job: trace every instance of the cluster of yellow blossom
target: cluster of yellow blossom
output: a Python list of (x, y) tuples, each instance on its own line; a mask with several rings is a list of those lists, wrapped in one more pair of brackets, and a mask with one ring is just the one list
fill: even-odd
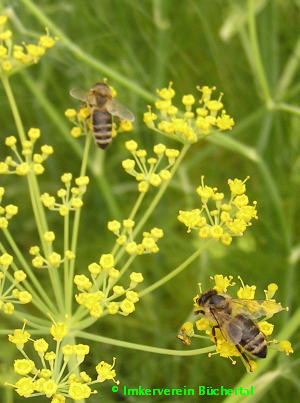
[(4, 206), (1, 205), (3, 196), (5, 193), (5, 189), (4, 187), (0, 187), (0, 229), (6, 229), (8, 226), (9, 220), (18, 213), (18, 207), (15, 205), (11, 204)]
[(66, 252), (63, 260), (60, 254), (52, 250), (52, 245), (55, 239), (55, 233), (52, 231), (48, 231), (43, 234), (43, 240), (50, 246), (49, 250), (49, 254), (46, 258), (41, 255), (39, 246), (35, 245), (30, 247), (29, 252), (30, 255), (35, 256), (32, 260), (32, 266), (38, 269), (47, 268), (57, 268), (60, 264), (64, 262), (64, 258), (65, 259), (70, 260), (75, 259), (75, 254), (70, 250), (64, 251)]
[[(194, 143), (211, 132), (212, 128), (216, 128), (222, 131), (231, 130), (234, 124), (233, 118), (228, 115), (223, 107), (221, 100), (223, 94), (221, 93), (218, 100), (211, 99), (215, 87), (202, 86), (198, 86), (197, 90), (202, 93), (201, 97), (198, 101), (199, 106), (193, 109), (196, 102), (195, 97), (191, 94), (184, 95), (182, 98), (182, 103), (185, 110), (181, 110), (172, 104), (172, 100), (176, 94), (172, 86), (172, 82), (170, 82), (168, 87), (157, 91), (159, 98), (155, 103), (155, 107), (159, 112), (153, 113), (150, 106), (148, 106), (148, 112), (144, 113), (144, 121), (149, 128), (153, 130), (158, 131), (168, 136), (184, 143)], [(158, 123), (154, 122), (158, 120)]]
[[(120, 285), (115, 285), (125, 270), (120, 271), (115, 268), (115, 262), (113, 254), (102, 254), (98, 262), (91, 263), (88, 267), (92, 281), (86, 275), (75, 275), (74, 282), (80, 292), (79, 294), (75, 296), (77, 303), (88, 309), (91, 316), (97, 318), (108, 313), (112, 315), (119, 313), (120, 314), (126, 316), (135, 311), (135, 303), (139, 301), (138, 293), (132, 290), (143, 281), (143, 277), (141, 273), (133, 272), (129, 275), (130, 283), (126, 289)], [(114, 301), (121, 296), (125, 297), (120, 301)]]
[[(18, 270), (15, 266), (13, 276), (8, 271), (9, 267), (13, 265), (13, 257), (7, 253), (3, 253), (0, 257), (0, 309), (6, 314), (14, 314), (14, 304), (26, 304), (32, 302), (32, 295), (21, 286), (21, 283), (27, 278), (26, 273), (22, 270)], [(7, 288), (5, 287), (7, 280), (10, 284)]]
[(11, 149), (15, 155), (15, 159), (11, 156), (7, 156), (4, 161), (0, 162), (0, 174), (16, 174), (20, 176), (27, 175), (30, 171), (37, 175), (42, 175), (45, 169), (43, 165), (44, 161), (53, 153), (53, 147), (48, 145), (43, 145), (40, 149), (40, 153), (33, 153), (34, 145), (36, 141), (41, 135), (40, 129), (36, 128), (30, 128), (27, 134), (28, 138), (29, 139), (22, 142), (21, 147), (21, 154), (19, 151), (17, 145), (17, 140), (15, 136), (6, 137), (5, 141), (5, 145)]
[(0, 74), (11, 75), (27, 66), (38, 62), (48, 49), (53, 47), (58, 38), (52, 38), (49, 34), (48, 28), (46, 30), (46, 34), (40, 37), (38, 44), (31, 44), (33, 43), (19, 45), (13, 43), (13, 32), (6, 26), (8, 18), (4, 15), (0, 15), (0, 67), (1, 65)]
[[(242, 236), (251, 222), (253, 218), (257, 219), (256, 201), (250, 206), (248, 197), (245, 193), (246, 189), (245, 183), (248, 178), (243, 181), (239, 179), (228, 180), (228, 184), (231, 192), (231, 195), (228, 201), (224, 202), (224, 193), (218, 192), (218, 189), (204, 185), (204, 178), (202, 175), (201, 180), (201, 185), (197, 188), (197, 192), (201, 199), (202, 205), (201, 209), (196, 209), (189, 211), (179, 211), (178, 220), (184, 224), (188, 228), (187, 233), (194, 229), (199, 229), (198, 235), (202, 239), (206, 239), (210, 238), (216, 240), (220, 240), (223, 244), (227, 246), (231, 244), (233, 236)], [(214, 205), (210, 210), (208, 205), (211, 201)]]
[(44, 206), (48, 208), (49, 210), (58, 211), (61, 216), (66, 216), (71, 211), (77, 210), (83, 206), (82, 196), (86, 192), (87, 186), (89, 183), (89, 176), (81, 176), (76, 178), (75, 181), (76, 186), (71, 187), (72, 175), (71, 173), (65, 173), (61, 176), (61, 180), (65, 187), (61, 188), (57, 192), (57, 197), (62, 201), (59, 203), (57, 203), (55, 197), (50, 195), (49, 193), (43, 193), (41, 196), (41, 200)]
[[(212, 279), (215, 284), (213, 288), (219, 294), (227, 297), (229, 301), (231, 310), (230, 314), (226, 313), (227, 316), (235, 317), (237, 315), (242, 315), (253, 320), (260, 318), (265, 318), (256, 323), (259, 329), (266, 338), (272, 334), (274, 329), (274, 325), (268, 321), (273, 315), (283, 310), (288, 310), (288, 308), (283, 308), (281, 303), (276, 302), (273, 298), (278, 288), (277, 284), (272, 283), (267, 286), (267, 290), (264, 290), (265, 296), (265, 300), (255, 300), (256, 285), (245, 285), (240, 277), (237, 278), (241, 281), (241, 286), (238, 290), (236, 299), (232, 298), (226, 293), (228, 287), (237, 285), (232, 282), (233, 278), (232, 276), (215, 275)], [(203, 307), (199, 305), (199, 294), (194, 299), (195, 315), (200, 311), (204, 312), (203, 317), (193, 322), (187, 322), (183, 324), (178, 338), (187, 345), (190, 345), (192, 336), (195, 336), (195, 330), (202, 332), (204, 331), (209, 339), (216, 344), (216, 352), (208, 354), (210, 356), (218, 354), (222, 357), (231, 359), (232, 363), (237, 363), (231, 358), (241, 356), (240, 352), (237, 348), (231, 341), (230, 336), (222, 328), (227, 325), (218, 321), (219, 315), (222, 320), (222, 312), (214, 314), (214, 321), (206, 315)], [(286, 340), (279, 341), (273, 340), (266, 342), (277, 344), (278, 350), (285, 352), (286, 356), (294, 352), (290, 342)], [(257, 363), (249, 359), (249, 367), (245, 366), (252, 371), (256, 369)], [(247, 351), (242, 350), (247, 356)], [(218, 326), (216, 329), (216, 322)]]
[[(127, 173), (135, 177), (138, 183), (138, 191), (142, 193), (146, 193), (151, 185), (158, 188), (162, 183), (171, 179), (170, 167), (174, 164), (180, 153), (178, 149), (169, 149), (163, 144), (156, 144), (153, 149), (155, 156), (147, 158), (147, 151), (143, 149), (138, 149), (137, 141), (131, 140), (125, 143), (126, 149), (131, 152), (134, 159), (126, 159), (122, 161), (122, 166)], [(158, 167), (161, 163), (164, 156), (168, 159), (168, 164), (158, 171)]]
[[(115, 364), (115, 357), (112, 364), (101, 361), (96, 367), (97, 377), (94, 381), (85, 371), (80, 372), (76, 371), (85, 358), (89, 353), (89, 346), (82, 344), (71, 345), (67, 344), (62, 345), (61, 341), (67, 333), (63, 323), (58, 323), (53, 325), (50, 331), (53, 338), (56, 342), (56, 347), (55, 351), (49, 351), (49, 345), (44, 338), (33, 340), (30, 333), (25, 330), (25, 325), (20, 329), (15, 329), (13, 334), (8, 335), (9, 342), (14, 343), (23, 356), (23, 359), (18, 359), (14, 361), (14, 372), (21, 377), (13, 384), (6, 383), (6, 386), (12, 386), (18, 395), (26, 397), (44, 396), (51, 399), (51, 403), (65, 403), (69, 397), (75, 401), (88, 398), (98, 391), (92, 390), (91, 386), (106, 380), (112, 380), (118, 384), (119, 382), (115, 380), (116, 373), (113, 368)], [(30, 359), (24, 349), (24, 345), (29, 342), (33, 343), (33, 348), (36, 354), (36, 360)], [(72, 357), (74, 361), (70, 361)]]
[[(84, 135), (89, 131), (93, 131), (92, 127), (91, 116), (92, 111), (87, 103), (77, 111), (71, 107), (65, 111), (65, 116), (71, 121), (74, 126), (71, 130), (72, 137), (77, 138)], [(115, 137), (118, 133), (125, 132), (129, 132), (133, 130), (133, 126), (130, 121), (120, 120), (117, 125), (114, 121), (112, 129), (112, 137)]]
[(136, 243), (133, 239), (133, 229), (135, 225), (135, 221), (131, 219), (124, 219), (122, 224), (116, 220), (109, 221), (107, 225), (108, 230), (112, 232), (117, 238), (116, 243), (120, 246), (124, 247), (126, 252), (130, 255), (141, 255), (147, 253), (156, 253), (160, 250), (156, 242), (164, 236), (163, 230), (159, 228), (155, 227), (150, 230), (150, 232), (143, 232), (143, 238), (140, 243)]

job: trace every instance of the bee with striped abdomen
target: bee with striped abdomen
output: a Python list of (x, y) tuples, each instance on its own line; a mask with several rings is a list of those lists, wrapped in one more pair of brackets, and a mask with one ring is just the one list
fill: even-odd
[(212, 334), (217, 345), (216, 331), (214, 329), (219, 328), (224, 339), (235, 346), (249, 366), (249, 371), (252, 372), (252, 367), (247, 355), (259, 358), (266, 358), (267, 354), (267, 342), (265, 334), (259, 329), (258, 324), (254, 321), (260, 317), (268, 316), (267, 312), (274, 314), (284, 309), (280, 303), (270, 300), (233, 299), (229, 295), (219, 293), (213, 289), (201, 294), (195, 300), (197, 308), (195, 314), (203, 314), (209, 321), (212, 325)]
[(122, 120), (126, 120), (131, 122), (134, 121), (134, 114), (113, 97), (110, 87), (105, 83), (97, 83), (89, 90), (77, 89), (73, 89), (70, 91), (70, 95), (88, 105), (91, 110), (91, 121), (93, 129), (94, 140), (99, 148), (104, 149), (112, 142), (112, 132), (113, 116), (115, 116)]

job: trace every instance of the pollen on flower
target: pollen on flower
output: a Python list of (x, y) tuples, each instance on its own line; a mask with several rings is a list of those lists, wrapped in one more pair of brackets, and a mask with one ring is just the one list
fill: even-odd
[(214, 289), (218, 291), (219, 292), (226, 292), (228, 287), (230, 286), (234, 286), (235, 284), (236, 283), (232, 283), (233, 277), (231, 276), (215, 275), (213, 278), (215, 282), (215, 284)]
[(124, 315), (127, 315), (135, 311), (135, 307), (134, 303), (133, 303), (126, 298), (126, 299), (123, 300), (120, 305), (120, 308)]
[(82, 129), (79, 127), (76, 126), (71, 129), (71, 133), (72, 137), (77, 138), (81, 136), (82, 134)]
[[(168, 88), (164, 88), (156, 91), (159, 97), (155, 103), (157, 113), (153, 113), (149, 105), (148, 110), (144, 115), (144, 121), (150, 129), (158, 131), (179, 141), (185, 143), (194, 143), (212, 132), (212, 129), (227, 130), (231, 130), (234, 124), (233, 118), (227, 114), (221, 101), (223, 94), (221, 93), (218, 99), (211, 99), (215, 87), (210, 88), (209, 86), (197, 87), (197, 90), (203, 94), (196, 103), (196, 97), (192, 94), (187, 94), (182, 97), (183, 111), (172, 103), (175, 92), (171, 83)], [(201, 103), (201, 108), (195, 105)]]
[[(82, 291), (84, 290), (88, 291), (92, 286), (92, 284), (90, 280), (84, 275), (75, 275), (74, 279), (74, 283), (75, 283), (78, 289), (78, 290)], [(101, 271), (101, 268), (100, 269)]]
[(32, 372), (35, 367), (35, 365), (33, 361), (28, 359), (18, 359), (14, 361), (14, 371), (19, 375), (25, 376), (31, 372)]
[(111, 254), (103, 254), (100, 259), (99, 263), (102, 268), (105, 269), (111, 269), (114, 265), (114, 256)]
[(198, 235), (202, 239), (206, 239), (211, 238), (222, 243), (223, 245), (228, 246), (230, 245), (234, 236), (242, 236), (251, 224), (252, 219), (257, 219), (257, 215), (256, 202), (250, 205), (249, 199), (245, 193), (246, 189), (245, 182), (248, 178), (243, 181), (239, 179), (228, 180), (228, 184), (231, 192), (228, 203), (223, 193), (219, 192), (217, 188), (205, 185), (203, 175), (201, 178), (201, 184), (196, 190), (201, 199), (202, 204), (201, 209), (194, 209), (190, 211), (186, 211), (180, 210), (179, 214), (177, 218), (181, 222), (187, 227), (187, 233), (194, 229), (199, 229)]
[(47, 260), (49, 264), (50, 267), (57, 267), (61, 262), (61, 255), (59, 253), (53, 252), (47, 257)]
[(72, 119), (76, 117), (77, 115), (77, 113), (75, 109), (70, 108), (66, 110), (65, 113), (64, 113), (67, 118)]
[(120, 121), (119, 130), (118, 128), (119, 132), (125, 131), (123, 132), (129, 132), (133, 130), (133, 126), (132, 122), (124, 120), (122, 120)]
[(46, 50), (54, 46), (57, 39), (50, 36), (48, 31), (46, 30), (47, 35), (41, 36), (38, 44), (28, 44), (18, 45), (14, 43), (13, 32), (9, 29), (4, 29), (4, 26), (7, 22), (7, 16), (0, 16), (2, 23), (0, 23), (0, 38), (2, 42), (0, 49), (0, 57), (3, 61), (1, 65), (3, 74), (7, 73), (10, 75), (15, 73), (26, 67), (38, 62), (43, 54), (44, 56)]
[(279, 349), (285, 353), (287, 355), (292, 354), (294, 352), (292, 348), (291, 343), (287, 340), (282, 340), (284, 341), (280, 341), (279, 345)]

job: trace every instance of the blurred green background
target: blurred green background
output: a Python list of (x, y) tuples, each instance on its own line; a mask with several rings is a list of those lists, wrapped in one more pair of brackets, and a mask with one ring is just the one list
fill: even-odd
[[(193, 252), (200, 243), (195, 234), (188, 235), (176, 218), (179, 209), (199, 208), (200, 202), (195, 190), (203, 173), (207, 184), (226, 192), (228, 178), (251, 176), (247, 189), (251, 200), (258, 200), (259, 219), (242, 239), (235, 239), (230, 247), (218, 246), (207, 252), (177, 277), (139, 302), (135, 313), (127, 317), (106, 317), (91, 328), (93, 332), (109, 337), (147, 345), (175, 349), (199, 348), (207, 344), (194, 340), (191, 347), (182, 346), (176, 337), (181, 324), (187, 320), (192, 311), (192, 299), (198, 291), (197, 283), (202, 281), (204, 289), (210, 286), (209, 276), (216, 274), (241, 275), (245, 283), (257, 285), (257, 298), (264, 298), (263, 289), (273, 281), (279, 285), (277, 299), (290, 307), (290, 312), (278, 314), (273, 320), (278, 331), (287, 327), (300, 302), (298, 265), (300, 256), (299, 229), (299, 193), (300, 176), (299, 131), (300, 53), (299, 18), (300, 0), (210, 0), (140, 0), (65, 0), (15, 1), (1, 1), (2, 7), (10, 16), (14, 37), (29, 42), (42, 33), (46, 25), (44, 15), (65, 34), (39, 63), (11, 80), (26, 128), (41, 127), (45, 143), (54, 145), (55, 153), (47, 162), (47, 171), (40, 179), (41, 191), (56, 192), (60, 175), (64, 172), (78, 174), (83, 139), (73, 140), (69, 134), (70, 126), (64, 115), (65, 108), (79, 106), (68, 94), (72, 87), (88, 88), (105, 76), (116, 89), (119, 100), (133, 110), (137, 118), (134, 132), (119, 135), (105, 153), (93, 147), (90, 158), (91, 183), (86, 196), (80, 229), (77, 271), (83, 273), (89, 264), (111, 249), (114, 239), (105, 227), (109, 219), (126, 217), (136, 198), (136, 182), (121, 169), (121, 161), (128, 156), (124, 146), (125, 141), (132, 138), (149, 151), (157, 141), (164, 141), (173, 148), (178, 145), (149, 131), (142, 122), (143, 113), (155, 97), (155, 89), (166, 86), (172, 79), (179, 102), (183, 94), (196, 93), (195, 85), (214, 85), (225, 94), (223, 99), (226, 110), (237, 122), (232, 132), (199, 142), (191, 148), (166, 194), (146, 225), (146, 229), (156, 226), (164, 229), (165, 237), (159, 242), (160, 254), (136, 258), (132, 270), (144, 272), (145, 285), (149, 285), (170, 271)], [(279, 352), (272, 361), (268, 360), (261, 374), (243, 378), (245, 370), (240, 361), (235, 367), (228, 360), (204, 355), (193, 357), (170, 357), (94, 343), (85, 369), (93, 374), (95, 362), (117, 356), (117, 378), (128, 387), (195, 387), (199, 385), (232, 387), (239, 382), (245, 388), (249, 382), (254, 382), (255, 394), (251, 401), (296, 401), (300, 386), (299, 357), (299, 332), (295, 331), (291, 337), (295, 353), (288, 358)], [(2, 176), (0, 184), (7, 187), (6, 201), (20, 205), (20, 214), (11, 224), (11, 230), (24, 252), (37, 240), (24, 179)], [(0, 364), (0, 382), (7, 380), (16, 351), (2, 336)], [(1, 139), (16, 132), (5, 94), (0, 91)], [(140, 400), (111, 393), (111, 383), (105, 382), (91, 401), (121, 401), (134, 402)], [(49, 227), (58, 233), (63, 225), (57, 214), (48, 213)], [(8, 403), (22, 400), (5, 388), (1, 400)], [(1, 317), (2, 327), (12, 328), (17, 326), (13, 318)], [(0, 150), (1, 159), (7, 154), (3, 139)], [(257, 43), (261, 58), (257, 58)], [(191, 401), (183, 397), (177, 401)], [(241, 396), (238, 401), (249, 401)], [(144, 397), (145, 402), (155, 400)], [(163, 401), (176, 401), (165, 397)]]

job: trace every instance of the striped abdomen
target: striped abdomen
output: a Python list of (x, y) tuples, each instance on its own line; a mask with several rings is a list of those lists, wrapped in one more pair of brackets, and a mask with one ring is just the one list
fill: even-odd
[(238, 315), (234, 318), (239, 319), (242, 330), (242, 338), (239, 344), (243, 347), (243, 349), (252, 355), (256, 357), (265, 358), (267, 354), (267, 344), (265, 336), (259, 329), (255, 322), (249, 318), (243, 315)]
[(109, 145), (112, 140), (112, 115), (106, 111), (102, 111), (98, 109), (94, 109), (92, 116), (92, 120), (93, 132), (96, 144), (102, 149), (104, 149)]

